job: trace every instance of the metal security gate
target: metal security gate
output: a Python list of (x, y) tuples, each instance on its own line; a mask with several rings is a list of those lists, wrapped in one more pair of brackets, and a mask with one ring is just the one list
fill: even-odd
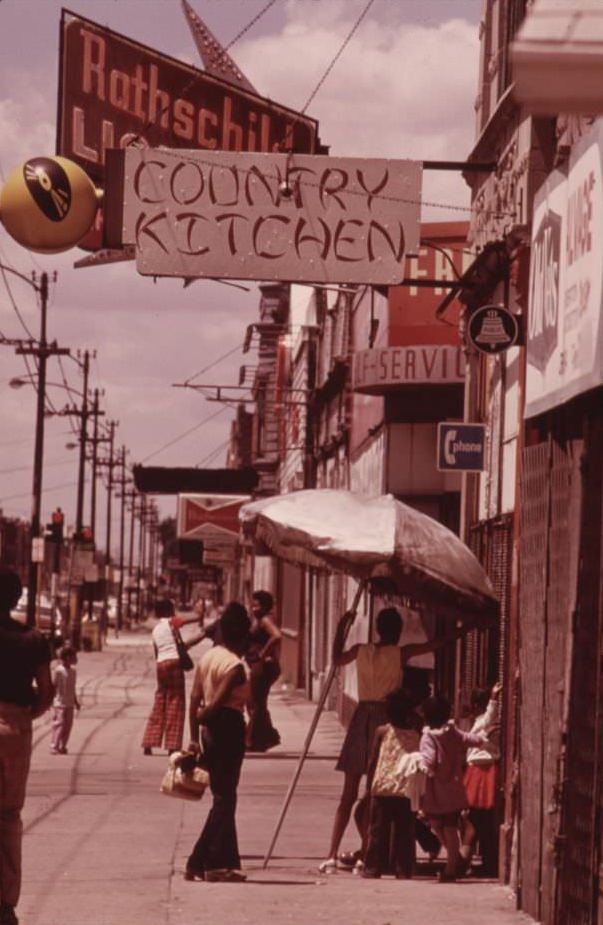
[(565, 731), (571, 658), (572, 622), (576, 597), (582, 487), (580, 466), (582, 455), (582, 441), (559, 443), (553, 441), (550, 480), (550, 515), (548, 561), (548, 580), (546, 614), (542, 738), (542, 821), (541, 918), (546, 923), (555, 922), (555, 891), (559, 853), (559, 836)]
[[(583, 767), (585, 740), (593, 741), (592, 713), (577, 692), (591, 683), (584, 676), (583, 642), (576, 635), (575, 615), (589, 598), (598, 595), (601, 521), (601, 485), (585, 482), (582, 471), (583, 442), (551, 434), (546, 442), (524, 449), (522, 473), (519, 658), (521, 678), (520, 727), (520, 834), (521, 908), (546, 925), (593, 925), (593, 919), (578, 910), (577, 894), (583, 895), (585, 878), (592, 877), (592, 862), (584, 843), (594, 844), (593, 810), (596, 805), (592, 788), (596, 775), (592, 759), (586, 772)], [(598, 647), (592, 636), (592, 618), (590, 624), (590, 662), (597, 662)], [(580, 818), (579, 807), (588, 815), (580, 795), (585, 796), (591, 816)], [(591, 447), (600, 467), (603, 447), (597, 448)], [(587, 605), (591, 618), (594, 607)]]
[(468, 699), (471, 688), (478, 686), (487, 686), (504, 677), (506, 664), (509, 623), (513, 529), (513, 515), (509, 514), (476, 524), (471, 530), (470, 546), (487, 573), (500, 604), (498, 626), (486, 630), (470, 632), (463, 640), (462, 691), (464, 701)]
[(520, 640), (519, 658), (521, 679), (520, 730), (519, 744), (520, 754), (520, 788), (519, 799), (520, 829), (519, 838), (520, 852), (520, 907), (536, 919), (540, 919), (540, 899), (542, 808), (542, 753), (541, 724), (543, 712), (543, 695), (548, 535), (550, 512), (549, 474), (551, 449), (548, 442), (524, 449), (523, 455), (521, 493)]
[(603, 422), (595, 408), (586, 427), (583, 470), (584, 488), (578, 580), (579, 592), (575, 606), (569, 704), (567, 716), (567, 751), (564, 757), (560, 791), (562, 804), (561, 825), (558, 841), (557, 925), (595, 925), (603, 919), (603, 910), (598, 909), (599, 887), (601, 788), (601, 732), (602, 718), (601, 689), (601, 651), (602, 645), (601, 568)]

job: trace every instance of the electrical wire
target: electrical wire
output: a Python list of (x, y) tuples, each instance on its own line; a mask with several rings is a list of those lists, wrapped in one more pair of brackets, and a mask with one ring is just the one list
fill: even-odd
[[(35, 340), (33, 335), (22, 316), (12, 292), (10, 285), (8, 281), (6, 271), (0, 263), (0, 272), (13, 309), (20, 323), (30, 339)], [(5, 259), (2, 251), (0, 249), (0, 255)]]
[(218, 411), (207, 417), (192, 427), (188, 429), (142, 459), (141, 462), (144, 463), (151, 459), (192, 433), (196, 431), (216, 417), (224, 412), (227, 408), (221, 407)]
[(239, 39), (250, 30), (255, 23), (278, 1), (276, 0), (270, 0), (251, 20), (240, 32), (236, 34), (232, 40), (224, 47), (224, 52), (228, 52)]
[[(30, 470), (31, 468), (31, 463), (26, 465), (4, 469), (0, 469), (0, 475), (5, 475)], [(65, 466), (73, 463), (73, 459), (64, 459), (62, 460), (57, 460), (48, 462), (44, 461), (44, 470), (50, 467)]]
[[(373, 200), (380, 200), (397, 204), (408, 204), (425, 206), (467, 213), (473, 213), (472, 206), (462, 206), (454, 204), (418, 198), (395, 196), (376, 192), (370, 194)], [(201, 151), (193, 157), (186, 157), (187, 149), (177, 149), (161, 148), (161, 155), (196, 167), (201, 164), (214, 169), (218, 166), (216, 161), (211, 161), (203, 157)], [(222, 171), (235, 171), (242, 176), (256, 172), (256, 168), (245, 169), (238, 163), (227, 164), (221, 161), (219, 166)], [(305, 188), (320, 190), (320, 184), (309, 180), (304, 176), (295, 179), (295, 184), (301, 191)], [(495, 217), (515, 217), (516, 211), (490, 210), (480, 210), (480, 215), (487, 215)], [(346, 195), (366, 198), (367, 194), (364, 190), (346, 189), (339, 192)], [(281, 175), (264, 171), (264, 177), (273, 180), (278, 188), (284, 179)], [(219, 152), (222, 156), (230, 152)], [(288, 154), (286, 160), (291, 160)], [(422, 163), (418, 159), (416, 163)], [(286, 157), (283, 152), (281, 156)]]
[[(308, 98), (299, 115), (301, 116), (305, 115), (307, 109), (318, 93), (341, 56), (373, 4), (375, 0), (368, 0), (368, 2), (345, 39), (337, 52), (334, 56), (314, 89)], [(292, 127), (288, 131), (292, 131)]]
[(245, 343), (243, 342), (231, 349), (217, 359), (194, 374), (186, 378), (183, 383), (187, 384), (190, 383), (195, 378), (211, 369), (230, 356), (241, 350)]
[(196, 466), (199, 467), (214, 460), (219, 454), (223, 450), (228, 446), (230, 442), (230, 438), (228, 438), (216, 448), (204, 457)]
[[(49, 493), (63, 489), (76, 487), (78, 483), (77, 481), (71, 481), (71, 482), (53, 486), (47, 488), (43, 487), (43, 493)], [(0, 501), (3, 502), (13, 500), (25, 497), (31, 497), (31, 488), (30, 491), (18, 493), (13, 495), (0, 497)], [(89, 478), (84, 478), (84, 484), (88, 484)]]

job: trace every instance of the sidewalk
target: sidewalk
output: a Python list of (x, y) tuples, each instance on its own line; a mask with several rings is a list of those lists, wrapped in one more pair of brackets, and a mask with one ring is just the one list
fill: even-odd
[[(184, 882), (182, 875), (187, 856), (197, 837), (210, 804), (208, 793), (199, 804), (170, 799), (159, 794), (159, 784), (167, 763), (165, 755), (144, 757), (139, 744), (154, 692), (154, 665), (147, 633), (139, 632), (109, 640), (103, 652), (81, 654), (77, 673), (84, 708), (76, 721), (68, 756), (51, 756), (48, 752), (49, 718), (37, 721), (28, 799), (25, 812), (24, 885), (19, 911), (22, 925), (191, 925), (198, 923), (237, 925), (307, 925), (310, 921), (349, 925), (426, 925), (434, 919), (452, 925), (518, 925), (532, 921), (514, 912), (514, 901), (507, 890), (493, 883), (476, 881), (439, 885), (432, 880), (364, 880), (344, 871), (328, 878), (318, 873), (318, 863), (324, 857), (342, 779), (333, 768), (343, 732), (334, 714), (324, 713), (270, 863), (264, 870), (262, 862), (315, 708), (297, 693), (281, 690), (272, 697), (271, 710), (284, 744), (265, 755), (250, 756), (245, 761), (239, 793), (238, 822), (240, 845), (248, 881), (239, 885)], [(358, 847), (351, 825), (343, 848)]]

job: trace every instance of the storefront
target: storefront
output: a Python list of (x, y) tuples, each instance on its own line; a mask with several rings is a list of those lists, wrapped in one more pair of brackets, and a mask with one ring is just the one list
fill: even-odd
[(533, 222), (526, 383), (526, 446), (523, 453), (521, 538), (520, 655), (521, 685), (520, 752), (520, 856), (522, 908), (547, 925), (591, 925), (601, 921), (601, 791), (603, 712), (601, 661), (603, 638), (601, 539), (603, 528), (603, 263), (601, 258), (603, 231), (603, 125), (599, 122), (573, 147), (566, 170), (552, 173), (536, 196)]

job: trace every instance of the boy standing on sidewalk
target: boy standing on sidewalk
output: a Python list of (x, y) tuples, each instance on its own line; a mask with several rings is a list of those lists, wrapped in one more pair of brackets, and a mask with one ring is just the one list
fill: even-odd
[(74, 666), (77, 662), (77, 656), (73, 646), (65, 645), (60, 651), (60, 663), (55, 669), (53, 678), (55, 689), (55, 694), (53, 704), (52, 729), (50, 753), (55, 754), (67, 754), (67, 745), (73, 723), (74, 709), (80, 710), (80, 704), (77, 698), (76, 689), (76, 671)]

